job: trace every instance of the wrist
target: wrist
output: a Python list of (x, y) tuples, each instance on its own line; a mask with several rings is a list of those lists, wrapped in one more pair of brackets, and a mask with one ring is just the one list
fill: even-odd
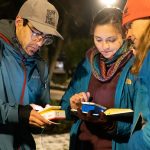
[(20, 124), (29, 124), (29, 119), (31, 111), (33, 108), (29, 105), (19, 105), (18, 111), (19, 121)]

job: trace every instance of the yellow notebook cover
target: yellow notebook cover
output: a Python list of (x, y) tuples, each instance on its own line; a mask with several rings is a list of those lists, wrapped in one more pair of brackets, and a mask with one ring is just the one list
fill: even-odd
[(61, 106), (49, 106), (51, 107), (47, 107), (42, 110), (38, 111), (43, 117), (49, 120), (61, 120), (66, 118), (65, 113), (65, 111), (63, 110), (61, 110)]

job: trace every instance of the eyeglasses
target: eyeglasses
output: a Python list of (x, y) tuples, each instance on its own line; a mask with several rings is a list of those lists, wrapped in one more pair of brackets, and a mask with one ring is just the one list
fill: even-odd
[(53, 41), (53, 36), (52, 35), (44, 34), (41, 32), (35, 29), (28, 24), (27, 25), (31, 31), (32, 33), (32, 37), (31, 37), (33, 41), (38, 39), (39, 40), (43, 40), (42, 43), (44, 45), (50, 45)]

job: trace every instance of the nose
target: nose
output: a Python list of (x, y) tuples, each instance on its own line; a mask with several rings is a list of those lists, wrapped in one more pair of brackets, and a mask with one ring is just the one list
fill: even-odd
[(102, 47), (104, 50), (109, 48), (109, 43), (105, 41), (102, 42)]

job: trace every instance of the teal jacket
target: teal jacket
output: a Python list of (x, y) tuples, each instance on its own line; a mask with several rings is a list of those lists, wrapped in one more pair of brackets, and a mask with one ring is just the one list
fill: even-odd
[[(48, 67), (42, 68), (47, 82), (43, 84), (40, 78), (39, 69), (39, 64), (43, 63), (39, 56), (30, 57), (23, 59), (23, 56), (19, 49), (17, 49), (11, 44), (7, 43), (3, 38), (0, 38), (0, 150), (13, 150), (18, 148), (16, 147), (20, 147), (20, 149), (28, 150), (35, 149), (35, 143), (33, 138), (31, 134), (30, 127), (22, 122), (19, 118), (18, 112), (20, 104), (22, 105), (27, 105), (31, 103), (41, 104), (45, 105), (45, 104), (49, 103), (49, 96)], [(4, 21), (0, 22), (0, 26), (3, 25), (3, 30), (8, 24), (8, 22)], [(4, 31), (10, 32), (11, 26)], [(23, 97), (21, 101), (21, 95), (23, 91)], [(0, 32), (2, 29), (0, 27)], [(23, 89), (23, 84), (25, 88)]]
[(128, 146), (128, 150), (150, 150), (150, 51), (149, 51), (142, 65), (142, 67), (139, 73), (137, 81), (135, 98), (136, 102), (134, 110), (134, 117), (132, 129), (132, 133), (130, 138)]
[[(85, 58), (77, 68), (76, 72), (67, 90), (62, 98), (61, 104), (63, 109), (66, 111), (66, 115), (68, 119), (71, 119), (72, 117), (70, 111), (70, 103), (69, 101), (71, 96), (75, 94), (76, 93), (82, 92), (86, 92), (88, 88), (89, 80), (90, 82), (91, 72), (91, 67), (88, 58)], [(126, 65), (123, 70), (118, 81), (115, 97), (115, 102), (114, 106), (117, 108), (129, 108), (133, 109), (134, 105), (133, 99), (132, 98), (134, 94), (135, 77), (131, 74), (130, 73), (129, 71), (134, 60), (134, 58), (131, 58)], [(81, 122), (81, 120), (75, 120), (75, 121), (71, 129), (70, 142), (70, 149), (72, 150), (76, 150), (76, 145), (78, 133), (78, 128)], [(130, 132), (131, 124), (129, 123), (122, 122), (118, 122), (117, 125), (117, 132), (116, 136), (129, 136)], [(127, 142), (123, 141), (117, 141), (113, 140), (112, 144), (113, 150), (126, 150)]]

